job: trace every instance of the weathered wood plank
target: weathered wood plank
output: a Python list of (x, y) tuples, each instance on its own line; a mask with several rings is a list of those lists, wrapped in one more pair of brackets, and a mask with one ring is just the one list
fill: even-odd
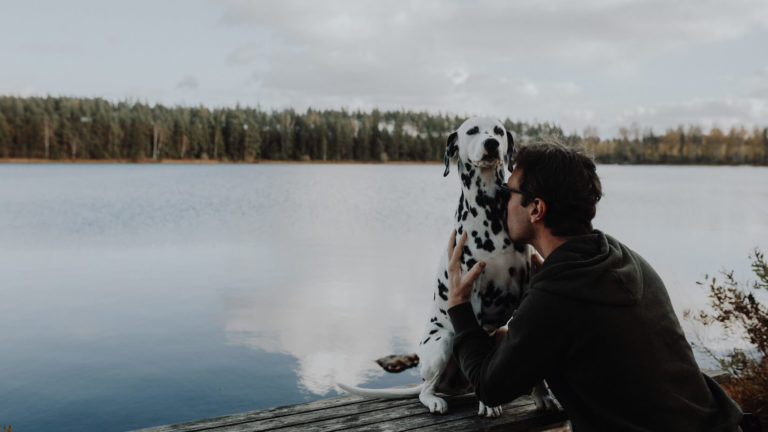
[(416, 402), (412, 400), (379, 400), (374, 403), (360, 403), (341, 406), (330, 409), (308, 412), (285, 416), (217, 427), (215, 432), (237, 432), (244, 431), (257, 432), (275, 430), (295, 430), (320, 432), (338, 430), (340, 424), (365, 424), (371, 421), (385, 421), (412, 414), (417, 410), (422, 413), (424, 409), (420, 403)]
[(566, 421), (564, 422), (559, 422), (554, 424), (536, 427), (534, 427), (527, 432), (571, 432), (571, 430), (568, 422)]
[[(567, 425), (562, 423), (566, 418), (564, 411), (550, 412), (538, 412), (529, 396), (522, 397), (504, 406), (504, 414), (499, 419), (488, 419), (477, 416), (477, 399), (472, 395), (448, 397), (449, 413), (441, 415), (430, 414), (415, 398), (393, 400), (367, 399), (356, 396), (341, 396), (306, 403), (235, 414), (171, 425), (149, 428), (133, 432), (195, 432), (199, 431), (232, 432), (279, 430), (285, 432), (301, 431), (324, 432), (347, 430), (376, 431), (494, 431), (498, 430), (517, 431), (568, 431)], [(720, 371), (703, 371), (715, 379), (727, 379), (727, 375)]]
[[(494, 430), (518, 430), (511, 427), (522, 421), (530, 427), (531, 422), (526, 422), (527, 418), (535, 411), (535, 406), (531, 400), (522, 398), (504, 406), (504, 413), (501, 418), (491, 419), (477, 416), (477, 400), (472, 396), (461, 401), (461, 406), (455, 401), (448, 399), (452, 409), (446, 414), (436, 415), (428, 413), (423, 410), (415, 410), (414, 415), (367, 424), (359, 424), (349, 425), (342, 429), (330, 429), (335, 431), (344, 430), (350, 430), (367, 432), (444, 430), (449, 431), (474, 431), (495, 428)], [(544, 418), (549, 414), (541, 414), (542, 421), (549, 424), (562, 419), (565, 414), (557, 413), (551, 417)]]
[[(510, 424), (525, 418), (520, 415), (536, 409), (529, 397), (523, 397), (505, 406), (505, 415), (499, 419), (483, 419), (477, 416), (477, 399), (472, 396), (448, 397), (450, 412), (439, 416), (430, 413), (415, 399), (397, 400), (375, 400), (371, 401), (350, 397), (334, 398), (334, 401), (323, 400), (330, 403), (311, 403), (272, 409), (270, 413), (259, 411), (205, 420), (145, 429), (146, 432), (171, 431), (182, 431), (186, 432), (208, 430), (219, 432), (232, 432), (278, 430), (286, 432), (297, 431), (325, 432), (342, 430), (385, 431), (415, 429), (443, 424), (450, 430), (473, 430), (479, 426), (476, 419), (481, 421), (480, 426), (488, 422), (496, 424)], [(345, 399), (352, 403), (343, 403)], [(309, 404), (313, 409), (306, 409)]]
[(305, 403), (283, 406), (261, 410), (257, 410), (186, 422), (177, 424), (160, 426), (147, 428), (134, 431), (135, 432), (168, 432), (183, 431), (188, 432), (206, 430), (230, 424), (292, 415), (300, 413), (318, 411), (343, 406), (355, 404), (370, 404), (378, 401), (357, 396), (338, 396)]
[(463, 431), (467, 432), (474, 431), (527, 431), (536, 426), (550, 425), (561, 422), (566, 419), (565, 413), (561, 411), (551, 412), (538, 412), (533, 402), (520, 406), (506, 408), (504, 413), (500, 418), (490, 419), (474, 415), (464, 417), (455, 421), (440, 423), (432, 422), (416, 428), (400, 429), (396, 430), (424, 432), (428, 431)]

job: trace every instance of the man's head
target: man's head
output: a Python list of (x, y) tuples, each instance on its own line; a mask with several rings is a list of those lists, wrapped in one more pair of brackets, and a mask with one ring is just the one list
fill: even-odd
[(508, 182), (509, 187), (517, 191), (512, 192), (509, 200), (507, 222), (511, 239), (515, 241), (529, 242), (534, 234), (534, 224), (541, 223), (554, 237), (566, 237), (584, 234), (592, 231), (592, 220), (596, 213), (596, 205), (602, 196), (602, 188), (593, 159), (580, 150), (563, 146), (558, 143), (538, 143), (521, 148), (514, 157), (514, 170)]

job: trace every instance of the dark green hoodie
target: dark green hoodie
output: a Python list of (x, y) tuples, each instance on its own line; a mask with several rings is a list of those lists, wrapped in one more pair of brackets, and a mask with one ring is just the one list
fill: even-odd
[(529, 392), (538, 381), (546, 379), (552, 391), (566, 411), (575, 432), (594, 431), (735, 431), (743, 413), (717, 384), (700, 372), (674, 312), (661, 279), (642, 257), (611, 237), (597, 231), (591, 234), (572, 238), (552, 252), (534, 278), (509, 327), (507, 336), (497, 347), (479, 326), (468, 302), (449, 310), (456, 334), (453, 351), (480, 400), (491, 406), (499, 405)]

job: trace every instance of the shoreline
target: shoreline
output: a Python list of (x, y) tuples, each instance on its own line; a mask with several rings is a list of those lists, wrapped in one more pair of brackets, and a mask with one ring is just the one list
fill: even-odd
[[(219, 164), (229, 164), (233, 165), (240, 164), (277, 164), (342, 165), (362, 164), (371, 165), (443, 165), (444, 161), (389, 161), (335, 160), (331, 161), (313, 160), (285, 160), (257, 159), (250, 161), (238, 161), (207, 159), (195, 159), (191, 158), (179, 159), (166, 159), (156, 160), (149, 158), (136, 160), (128, 158), (88, 159), (81, 158), (71, 159), (20, 158), (0, 158), (0, 164), (136, 164), (165, 164), (169, 165), (180, 164), (198, 165)], [(636, 166), (670, 166), (691, 167), (695, 166), (710, 167), (736, 167), (740, 166), (761, 167), (766, 167), (766, 164), (744, 163), (739, 164), (697, 163), (602, 163), (598, 161), (597, 165)]]
[(137, 160), (126, 158), (94, 159), (63, 159), (57, 160), (41, 158), (0, 158), (0, 164), (6, 163), (29, 164), (46, 164), (50, 163), (69, 164), (361, 164), (384, 165), (434, 165), (443, 164), (443, 161), (390, 161), (386, 162), (376, 161), (344, 160), (329, 161), (315, 160), (282, 160), (258, 159), (251, 161), (208, 160), (187, 158), (189, 159), (163, 159), (159, 160), (149, 159), (141, 159)]

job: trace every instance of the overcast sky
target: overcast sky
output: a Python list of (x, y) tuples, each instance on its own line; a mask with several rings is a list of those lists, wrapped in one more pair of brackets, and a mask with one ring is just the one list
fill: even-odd
[(559, 123), (567, 132), (582, 133), (587, 125), (595, 126), (602, 137), (612, 136), (620, 126), (652, 127), (658, 133), (678, 124), (727, 127), (735, 124), (768, 126), (768, 1), (764, 0), (560, 0), (484, 1), (452, 0), (248, 1), (236, 0), (144, 1), (12, 1), (0, 0), (0, 94), (94, 97), (176, 105), (233, 106), (237, 103), (265, 108), (404, 109)]

